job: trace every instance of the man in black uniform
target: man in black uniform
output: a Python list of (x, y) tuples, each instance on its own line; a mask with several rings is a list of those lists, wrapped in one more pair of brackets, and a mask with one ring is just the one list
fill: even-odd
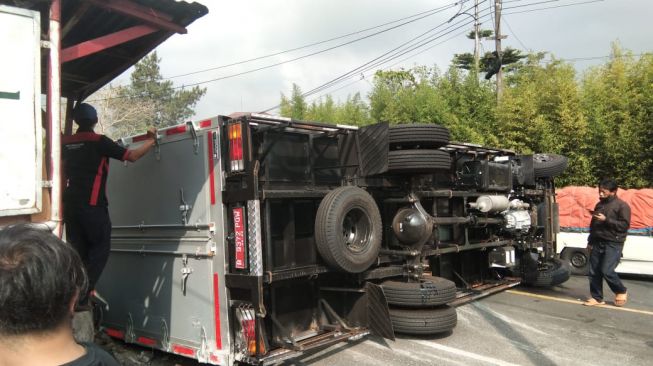
[(589, 277), (591, 298), (582, 303), (587, 306), (592, 306), (606, 304), (603, 300), (603, 278), (607, 282), (610, 288), (615, 294), (615, 306), (624, 306), (627, 300), (627, 290), (615, 270), (620, 261), (631, 218), (631, 211), (629, 205), (617, 197), (617, 183), (611, 179), (604, 179), (599, 184), (599, 194), (600, 200), (595, 207), (590, 225), (587, 248), (590, 252), (590, 264)]
[[(74, 135), (63, 137), (62, 155), (67, 182), (64, 193), (64, 217), (67, 239), (79, 253), (87, 270), (89, 278), (89, 292), (93, 291), (108, 259), (110, 247), (111, 223), (108, 212), (108, 203), (105, 191), (109, 166), (109, 158), (133, 162), (145, 155), (156, 142), (156, 130), (150, 129), (147, 133), (148, 139), (139, 147), (133, 150), (127, 150), (107, 137), (94, 132), (94, 127), (98, 121), (96, 109), (87, 103), (77, 105), (73, 112), (73, 119), (79, 127)], [(88, 299), (84, 293), (79, 304), (86, 304)]]

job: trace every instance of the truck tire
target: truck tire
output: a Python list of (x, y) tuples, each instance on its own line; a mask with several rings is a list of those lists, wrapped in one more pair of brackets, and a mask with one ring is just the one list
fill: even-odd
[(381, 247), (382, 231), (382, 223), (380, 213), (375, 201), (366, 191), (358, 187), (347, 186), (335, 189), (328, 193), (320, 204), (317, 212), (315, 224), (315, 239), (318, 252), (326, 263), (336, 269), (351, 273), (359, 273), (365, 271), (372, 263), (376, 261)]
[(388, 303), (389, 304), (404, 307), (432, 307), (445, 304), (455, 299), (456, 295), (456, 287), (455, 283), (444, 278), (431, 276), (424, 276), (417, 282), (410, 282), (390, 280), (386, 281), (381, 284)]
[(451, 169), (451, 158), (448, 152), (439, 150), (397, 150), (388, 152), (388, 172), (393, 173), (430, 173), (438, 171)]
[(570, 271), (568, 263), (566, 261), (558, 259), (554, 259), (551, 261), (547, 262), (545, 266), (536, 271), (530, 271), (523, 274), (522, 279), (522, 283), (529, 286), (538, 287), (550, 287), (558, 285), (567, 281), (570, 277)]
[(533, 168), (535, 177), (554, 177), (560, 175), (566, 168), (568, 163), (568, 159), (564, 156), (556, 154), (539, 153), (533, 155)]
[(390, 126), (389, 131), (389, 143), (391, 150), (398, 147), (407, 148), (438, 148), (447, 145), (450, 141), (450, 131), (445, 127), (434, 124), (403, 124)]
[(589, 254), (587, 249), (581, 248), (565, 248), (561, 254), (561, 259), (568, 261), (571, 274), (578, 275), (588, 275), (589, 271)]
[(396, 333), (411, 335), (426, 335), (437, 334), (451, 331), (457, 325), (457, 314), (455, 308), (447, 306), (430, 309), (400, 309), (390, 308), (389, 313), (393, 328)]

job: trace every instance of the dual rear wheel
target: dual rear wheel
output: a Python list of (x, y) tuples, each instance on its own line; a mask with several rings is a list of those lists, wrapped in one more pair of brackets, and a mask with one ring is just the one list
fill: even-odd
[(389, 307), (389, 313), (393, 328), (396, 333), (412, 335), (427, 335), (445, 333), (450, 331), (457, 325), (457, 316), (456, 309), (446, 304), (456, 299), (456, 288), (455, 283), (440, 277), (423, 275), (418, 281), (396, 280), (385, 281), (381, 285), (384, 291)]

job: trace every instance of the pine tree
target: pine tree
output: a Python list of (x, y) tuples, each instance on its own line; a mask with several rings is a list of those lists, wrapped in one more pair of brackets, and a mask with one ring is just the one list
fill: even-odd
[(202, 96), (206, 93), (206, 89), (196, 86), (189, 89), (178, 89), (174, 87), (172, 81), (163, 79), (160, 70), (160, 59), (155, 51), (136, 64), (130, 78), (130, 85), (122, 87), (112, 88), (102, 91), (107, 95), (101, 108), (107, 113), (103, 117), (107, 126), (106, 132), (116, 138), (142, 132), (148, 127), (160, 128), (181, 123), (192, 116), (194, 112), (193, 108)]

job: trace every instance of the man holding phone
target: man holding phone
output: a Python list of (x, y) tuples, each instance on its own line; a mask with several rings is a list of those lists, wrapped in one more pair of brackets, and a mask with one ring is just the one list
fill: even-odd
[(625, 306), (627, 299), (627, 290), (615, 271), (621, 257), (631, 218), (631, 211), (629, 205), (617, 197), (617, 183), (612, 179), (603, 179), (599, 184), (599, 196), (600, 200), (592, 212), (587, 248), (590, 253), (590, 267), (589, 271), (590, 291), (591, 297), (582, 305), (592, 306), (605, 304), (603, 297), (603, 278), (607, 282), (609, 287), (615, 294), (615, 306)]

